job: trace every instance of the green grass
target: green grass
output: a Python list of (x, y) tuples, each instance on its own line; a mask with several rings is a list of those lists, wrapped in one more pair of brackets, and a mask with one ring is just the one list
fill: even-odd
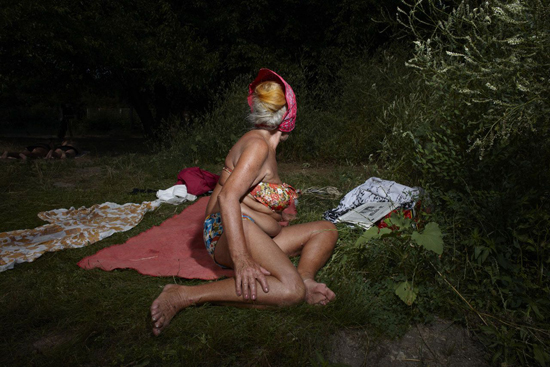
[[(159, 339), (152, 336), (148, 308), (166, 283), (196, 284), (200, 281), (175, 278), (158, 278), (141, 275), (133, 270), (102, 271), (81, 269), (76, 264), (79, 260), (113, 244), (119, 244), (182, 211), (187, 204), (177, 206), (165, 205), (146, 215), (141, 223), (130, 231), (119, 233), (87, 247), (47, 253), (32, 263), (18, 264), (11, 270), (0, 273), (0, 365), (20, 366), (37, 365), (134, 365), (269, 365), (274, 366), (316, 364), (320, 356), (327, 361), (330, 355), (330, 337), (338, 328), (369, 328), (375, 335), (394, 337), (405, 331), (413, 314), (382, 284), (371, 284), (357, 277), (342, 278), (331, 269), (331, 263), (318, 275), (338, 294), (337, 300), (327, 307), (300, 306), (283, 309), (253, 310), (207, 305), (186, 309), (177, 316)], [(36, 216), (39, 211), (61, 208), (87, 206), (108, 201), (120, 203), (154, 200), (154, 194), (130, 195), (133, 188), (167, 188), (174, 184), (178, 171), (184, 167), (183, 162), (158, 154), (138, 154), (132, 153), (109, 157), (92, 154), (79, 159), (67, 161), (0, 162), (0, 232), (30, 228), (45, 224)], [(281, 164), (280, 171), (283, 179), (302, 189), (313, 186), (336, 186), (343, 194), (367, 179), (365, 167), (352, 166), (328, 166), (304, 162)], [(299, 204), (299, 223), (319, 219), (324, 211), (336, 206), (339, 199), (325, 199), (304, 195)], [(339, 247), (354, 240), (360, 234), (343, 227)], [(203, 165), (204, 169), (216, 172), (221, 168), (216, 165)]]

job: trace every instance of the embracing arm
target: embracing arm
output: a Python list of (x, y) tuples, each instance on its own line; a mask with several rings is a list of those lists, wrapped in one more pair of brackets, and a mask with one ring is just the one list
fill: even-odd
[(268, 156), (269, 148), (263, 140), (253, 138), (244, 148), (233, 171), (225, 183), (218, 197), (218, 201), (223, 220), (224, 230), (235, 272), (236, 290), (237, 295), (252, 299), (256, 299), (256, 279), (260, 282), (264, 292), (268, 292), (268, 287), (265, 275), (270, 274), (253, 260), (248, 250), (242, 222), (240, 201), (248, 192), (251, 187), (260, 180), (259, 176), (262, 168)]

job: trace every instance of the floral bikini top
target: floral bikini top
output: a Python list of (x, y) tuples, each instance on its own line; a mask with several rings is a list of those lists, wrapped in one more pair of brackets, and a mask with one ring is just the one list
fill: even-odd
[[(293, 187), (285, 183), (279, 184), (273, 183), (259, 182), (248, 194), (257, 201), (276, 212), (280, 212), (287, 208), (292, 202), (298, 198), (298, 194)], [(224, 166), (223, 170), (231, 174), (232, 170)]]

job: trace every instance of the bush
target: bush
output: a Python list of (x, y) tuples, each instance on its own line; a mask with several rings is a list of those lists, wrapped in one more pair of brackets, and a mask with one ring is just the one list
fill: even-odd
[(547, 183), (550, 178), (546, 163), (550, 158), (548, 135), (550, 125), (549, 88), (547, 69), (550, 55), (547, 51), (550, 39), (548, 22), (549, 6), (537, 1), (484, 2), (475, 9), (463, 1), (454, 9), (445, 8), (440, 1), (403, 2), (407, 8), (400, 11), (401, 21), (416, 38), (414, 52), (407, 65), (415, 70), (423, 82), (415, 92), (397, 97), (386, 109), (382, 118), (393, 126), (391, 138), (383, 140), (382, 150), (387, 168), (403, 172), (427, 189), (438, 208), (439, 220), (452, 235), (453, 256), (443, 259), (452, 283), (471, 300), (469, 307), (500, 315), (482, 318), (484, 326), (478, 329), (494, 350), (493, 361), (529, 364), (535, 361), (542, 365), (550, 360), (549, 347), (546, 343), (548, 333), (550, 297), (548, 263), (550, 256), (547, 235), (550, 222)]

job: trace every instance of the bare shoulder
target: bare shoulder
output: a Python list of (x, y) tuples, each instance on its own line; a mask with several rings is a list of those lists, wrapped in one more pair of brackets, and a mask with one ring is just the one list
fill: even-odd
[(253, 131), (250, 131), (243, 135), (239, 140), (232, 148), (226, 158), (225, 165), (230, 171), (232, 176), (241, 176), (246, 177), (250, 176), (251, 180), (255, 182), (263, 179), (266, 173), (263, 167), (269, 156), (269, 146), (263, 137)]
[(244, 149), (253, 149), (267, 152), (269, 149), (268, 145), (265, 139), (259, 134), (255, 133), (255, 131), (250, 131), (243, 136), (243, 145)]
[(268, 145), (264, 138), (254, 130), (248, 132), (241, 137), (238, 142), (234, 145), (229, 154), (228, 158), (235, 163), (244, 154), (250, 154), (255, 156), (259, 158), (264, 157), (268, 155), (269, 149)]

